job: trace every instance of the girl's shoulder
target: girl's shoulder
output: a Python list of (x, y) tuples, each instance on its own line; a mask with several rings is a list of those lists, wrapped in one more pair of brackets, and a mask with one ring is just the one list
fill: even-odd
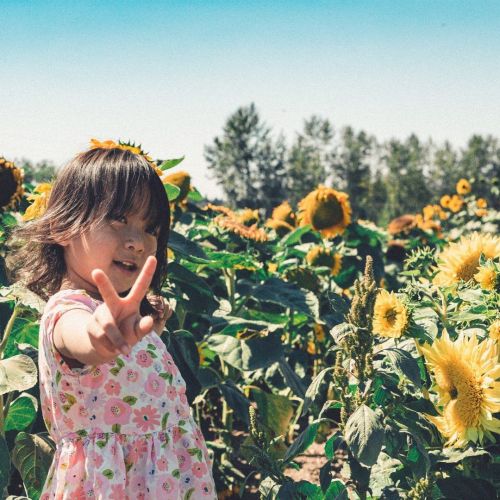
[(101, 302), (93, 298), (83, 289), (64, 289), (57, 292), (49, 298), (45, 306), (44, 315), (55, 309), (80, 307), (87, 308), (93, 311)]

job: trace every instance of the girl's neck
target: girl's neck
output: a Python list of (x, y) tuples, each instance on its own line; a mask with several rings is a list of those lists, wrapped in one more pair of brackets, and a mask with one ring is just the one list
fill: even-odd
[(102, 298), (99, 293), (90, 287), (84, 286), (80, 283), (76, 282), (69, 277), (65, 276), (62, 281), (59, 290), (83, 290), (91, 297), (102, 302)]

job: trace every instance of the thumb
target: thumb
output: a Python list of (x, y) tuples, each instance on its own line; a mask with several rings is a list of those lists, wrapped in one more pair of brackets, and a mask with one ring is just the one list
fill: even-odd
[(140, 340), (146, 335), (150, 333), (153, 327), (153, 318), (150, 316), (144, 316), (139, 319), (135, 322), (134, 329), (136, 336)]

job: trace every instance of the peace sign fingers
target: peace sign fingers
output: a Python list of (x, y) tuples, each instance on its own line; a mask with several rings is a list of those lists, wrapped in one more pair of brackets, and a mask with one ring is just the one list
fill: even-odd
[(149, 256), (146, 261), (139, 275), (124, 301), (131, 305), (137, 305), (137, 310), (141, 302), (148, 290), (156, 268), (157, 262), (156, 258), (153, 256)]
[(106, 304), (111, 312), (112, 312), (113, 316), (119, 312), (121, 299), (117, 293), (113, 285), (108, 277), (105, 272), (100, 269), (94, 269), (91, 274), (92, 278), (96, 285), (103, 300)]

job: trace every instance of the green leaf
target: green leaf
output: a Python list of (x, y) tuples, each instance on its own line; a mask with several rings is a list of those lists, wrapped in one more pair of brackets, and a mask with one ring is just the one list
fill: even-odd
[(263, 337), (254, 338), (247, 340), (240, 340), (228, 335), (217, 334), (210, 336), (207, 343), (210, 349), (214, 351), (225, 361), (239, 370), (255, 370), (260, 368), (264, 368), (279, 360), (284, 354), (280, 333), (274, 333)]
[(379, 417), (373, 410), (366, 405), (362, 404), (349, 418), (346, 424), (345, 431), (345, 439), (351, 451), (357, 460), (362, 464), (366, 466), (370, 466), (374, 465), (381, 450), (384, 438), (384, 430)]
[(168, 246), (177, 254), (177, 253), (189, 259), (189, 258), (194, 257), (208, 261), (209, 257), (205, 253), (201, 247), (193, 241), (189, 240), (183, 235), (177, 231), (171, 230), (169, 234), (169, 242)]
[(436, 462), (441, 463), (458, 464), (463, 460), (467, 458), (482, 456), (486, 455), (487, 456), (491, 455), (485, 450), (481, 449), (476, 449), (468, 448), (464, 450), (453, 448), (448, 447), (433, 453), (436, 455)]
[(10, 480), (11, 462), (10, 455), (7, 443), (5, 439), (1, 433), (0, 435), (0, 492), (3, 492), (8, 485)]
[(204, 199), (203, 195), (199, 192), (196, 188), (192, 187), (187, 196), (187, 197), (190, 201), (197, 202), (203, 201)]
[(132, 406), (133, 404), (134, 406), (137, 401), (137, 397), (136, 397), (130, 395), (123, 397), (123, 401), (128, 404)]
[(5, 430), (25, 430), (33, 421), (35, 419), (38, 407), (38, 400), (30, 394), (26, 393), (23, 393), (11, 403), (9, 407), (7, 417), (5, 421)]
[(182, 162), (185, 158), (185, 156), (180, 157), (182, 158), (172, 159), (166, 160), (161, 163), (158, 168), (163, 171), (169, 170), (170, 169), (176, 166)]
[(37, 434), (29, 434), (21, 431), (16, 437), (14, 448), (12, 454), (12, 461), (19, 472), (21, 476), (29, 498), (33, 500), (38, 500), (39, 498), (52, 461), (53, 454), (55, 447), (47, 433)]
[(409, 352), (402, 349), (391, 348), (383, 351), (390, 360), (396, 370), (400, 371), (404, 375), (418, 388), (422, 386), (421, 382), (420, 371), (417, 361)]
[(348, 500), (348, 496), (347, 489), (343, 482), (338, 479), (334, 479), (330, 484), (324, 496), (324, 500)]
[(284, 246), (292, 246), (299, 242), (304, 234), (312, 231), (312, 227), (309, 225), (305, 225), (307, 226), (302, 226), (296, 229), (290, 233), (286, 235), (281, 239), (280, 244)]
[(279, 369), (288, 385), (293, 391), (294, 393), (302, 399), (304, 399), (306, 390), (302, 381), (291, 367), (285, 358), (280, 358), (279, 362)]
[(235, 412), (238, 417), (248, 426), (249, 421), (248, 412), (248, 407), (250, 406), (250, 402), (232, 380), (229, 379), (225, 382), (220, 384), (219, 388), (223, 396), (227, 403)]
[(39, 296), (27, 288), (18, 281), (11, 286), (7, 288), (8, 292), (9, 292), (7, 296), (14, 298), (23, 305), (35, 310), (40, 313), (42, 313), (44, 309), (45, 305), (45, 301)]
[(488, 481), (480, 479), (476, 479), (461, 477), (450, 477), (443, 479), (437, 479), (437, 485), (441, 492), (445, 497), (460, 500), (482, 499), (484, 500), (497, 498), (497, 493), (494, 486)]
[(267, 302), (277, 304), (287, 308), (292, 308), (296, 311), (299, 311), (313, 317), (318, 316), (314, 312), (311, 306), (314, 306), (313, 299), (317, 299), (312, 292), (306, 292), (296, 285), (277, 278), (271, 278), (263, 284), (254, 289), (252, 297), (262, 302)]
[(32, 321), (25, 318), (16, 318), (16, 319), (10, 336), (5, 347), (4, 356), (5, 359), (21, 353), (17, 344), (28, 344), (34, 348), (38, 348), (39, 325), (38, 321)]
[(31, 358), (25, 355), (20, 354), (6, 359), (0, 360), (0, 395), (8, 392), (17, 391), (24, 391), (36, 385), (37, 381), (37, 369), (35, 364)]
[(342, 444), (343, 442), (342, 436), (338, 434), (335, 434), (329, 438), (325, 443), (324, 448), (325, 455), (330, 461), (333, 460), (333, 459), (336, 449), (337, 451)]
[(305, 397), (303, 407), (302, 415), (306, 414), (311, 404), (316, 398), (319, 392), (320, 387), (328, 373), (334, 370), (334, 367), (330, 367), (324, 369), (315, 377), (305, 393)]
[(287, 450), (284, 459), (284, 463), (288, 462), (292, 460), (298, 455), (303, 453), (307, 450), (314, 440), (316, 436), (320, 421), (315, 421), (308, 426), (297, 438)]
[(304, 495), (307, 500), (323, 500), (323, 494), (321, 488), (317, 485), (304, 480), (302, 480), (297, 483), (294, 483), (294, 488), (296, 492), (300, 495)]
[(171, 202), (175, 201), (179, 195), (181, 191), (179, 187), (173, 184), (169, 183), (165, 183), (164, 186), (166, 193), (167, 193), (168, 201)]
[(106, 478), (111, 479), (114, 477), (114, 474), (112, 470), (110, 469), (105, 469), (102, 473)]
[(291, 400), (284, 396), (266, 392), (258, 388), (252, 388), (251, 392), (254, 400), (257, 404), (260, 419), (267, 427), (273, 431), (275, 436), (285, 435), (294, 413), (294, 406)]

